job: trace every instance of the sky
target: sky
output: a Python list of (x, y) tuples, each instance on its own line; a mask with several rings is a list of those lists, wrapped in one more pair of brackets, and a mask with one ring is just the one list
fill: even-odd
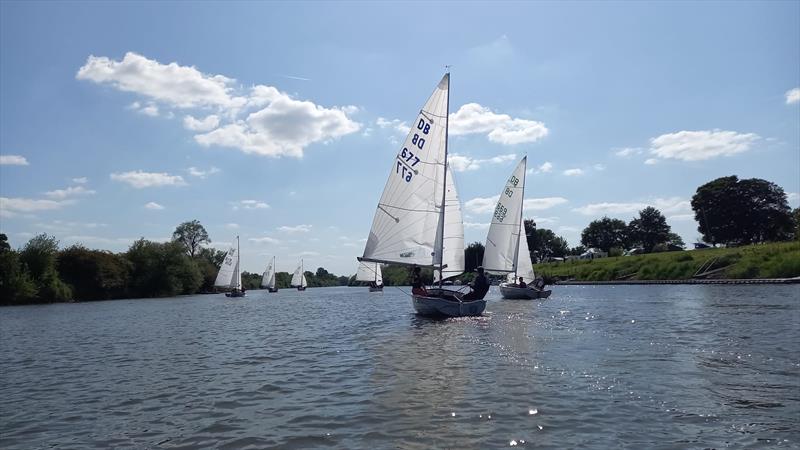
[(166, 241), (179, 223), (197, 218), (208, 230), (214, 247), (224, 249), (240, 235), (243, 270), (260, 273), (274, 254), (279, 270), (292, 272), (302, 257), (307, 270), (321, 267), (340, 275), (354, 274), (384, 185), (409, 126), (449, 65), (451, 73), (449, 155), (464, 213), (466, 242), (484, 242), (496, 199), (520, 158), (528, 156), (525, 215), (577, 246), (582, 228), (603, 215), (628, 221), (647, 205), (657, 207), (688, 245), (700, 238), (689, 202), (698, 186), (722, 176), (765, 179), (783, 187), (793, 208), (800, 204), (800, 2), (325, 2), (24, 2), (0, 1), (0, 228), (15, 249), (40, 232), (56, 236), (63, 247), (79, 243), (91, 248), (125, 251), (136, 238)]

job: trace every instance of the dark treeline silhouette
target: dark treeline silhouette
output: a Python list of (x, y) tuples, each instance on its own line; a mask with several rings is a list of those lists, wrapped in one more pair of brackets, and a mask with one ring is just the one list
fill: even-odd
[[(136, 241), (123, 253), (89, 249), (80, 244), (61, 249), (55, 237), (43, 234), (34, 237), (18, 250), (11, 249), (5, 234), (0, 234), (0, 304), (18, 304), (138, 298), (164, 297), (214, 291), (214, 283), (225, 252), (201, 246), (211, 242), (205, 229), (197, 220), (181, 224), (176, 229), (171, 242), (162, 243), (141, 239)], [(347, 285), (349, 278), (337, 276), (320, 267), (316, 272), (305, 272), (310, 287)], [(242, 272), (242, 282), (246, 289), (260, 289), (261, 275)], [(285, 272), (277, 272), (278, 288), (288, 288), (292, 275)]]

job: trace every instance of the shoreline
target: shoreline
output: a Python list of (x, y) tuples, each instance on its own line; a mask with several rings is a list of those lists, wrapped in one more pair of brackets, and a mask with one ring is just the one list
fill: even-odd
[(800, 284), (800, 277), (795, 277), (791, 278), (775, 278), (753, 279), (693, 279), (671, 280), (624, 280), (602, 281), (588, 281), (568, 280), (555, 282), (554, 285), (649, 285), (668, 284), (672, 285), (681, 284), (723, 284), (730, 285), (753, 284)]

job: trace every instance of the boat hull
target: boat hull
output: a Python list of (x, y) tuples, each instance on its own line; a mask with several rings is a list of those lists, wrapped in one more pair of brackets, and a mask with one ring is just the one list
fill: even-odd
[(299, 287), (295, 288), (299, 291), (305, 291), (306, 289), (306, 287), (297, 286)]
[(428, 289), (428, 296), (412, 295), (413, 305), (418, 315), (433, 317), (453, 317), (478, 316), (482, 314), (486, 306), (486, 300), (463, 301), (463, 293), (457, 291), (453, 291), (442, 289)]
[(506, 299), (535, 300), (533, 299), (545, 299), (549, 297), (552, 291), (550, 290), (541, 290), (531, 287), (522, 288), (503, 283), (499, 286), (502, 297)]
[(383, 286), (378, 286), (380, 287), (369, 287), (369, 292), (382, 292), (383, 290)]
[(278, 292), (278, 288), (268, 288), (268, 292), (271, 293), (276, 293)]
[(237, 291), (233, 292), (229, 292), (225, 293), (225, 296), (230, 298), (234, 298), (245, 297), (246, 295), (246, 293)]

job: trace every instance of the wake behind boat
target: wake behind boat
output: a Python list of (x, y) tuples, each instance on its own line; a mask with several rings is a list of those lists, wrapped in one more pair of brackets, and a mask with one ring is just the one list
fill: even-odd
[(415, 310), (419, 315), (453, 317), (481, 315), (487, 303), (482, 299), (466, 300), (461, 292), (443, 288), (443, 278), (460, 275), (464, 269), (463, 225), (457, 194), (447, 160), (450, 73), (446, 73), (419, 113), (392, 165), (391, 171), (377, 208), (361, 262), (386, 263), (432, 268), (437, 271), (438, 287), (429, 289), (425, 295), (414, 293), (411, 298)]

